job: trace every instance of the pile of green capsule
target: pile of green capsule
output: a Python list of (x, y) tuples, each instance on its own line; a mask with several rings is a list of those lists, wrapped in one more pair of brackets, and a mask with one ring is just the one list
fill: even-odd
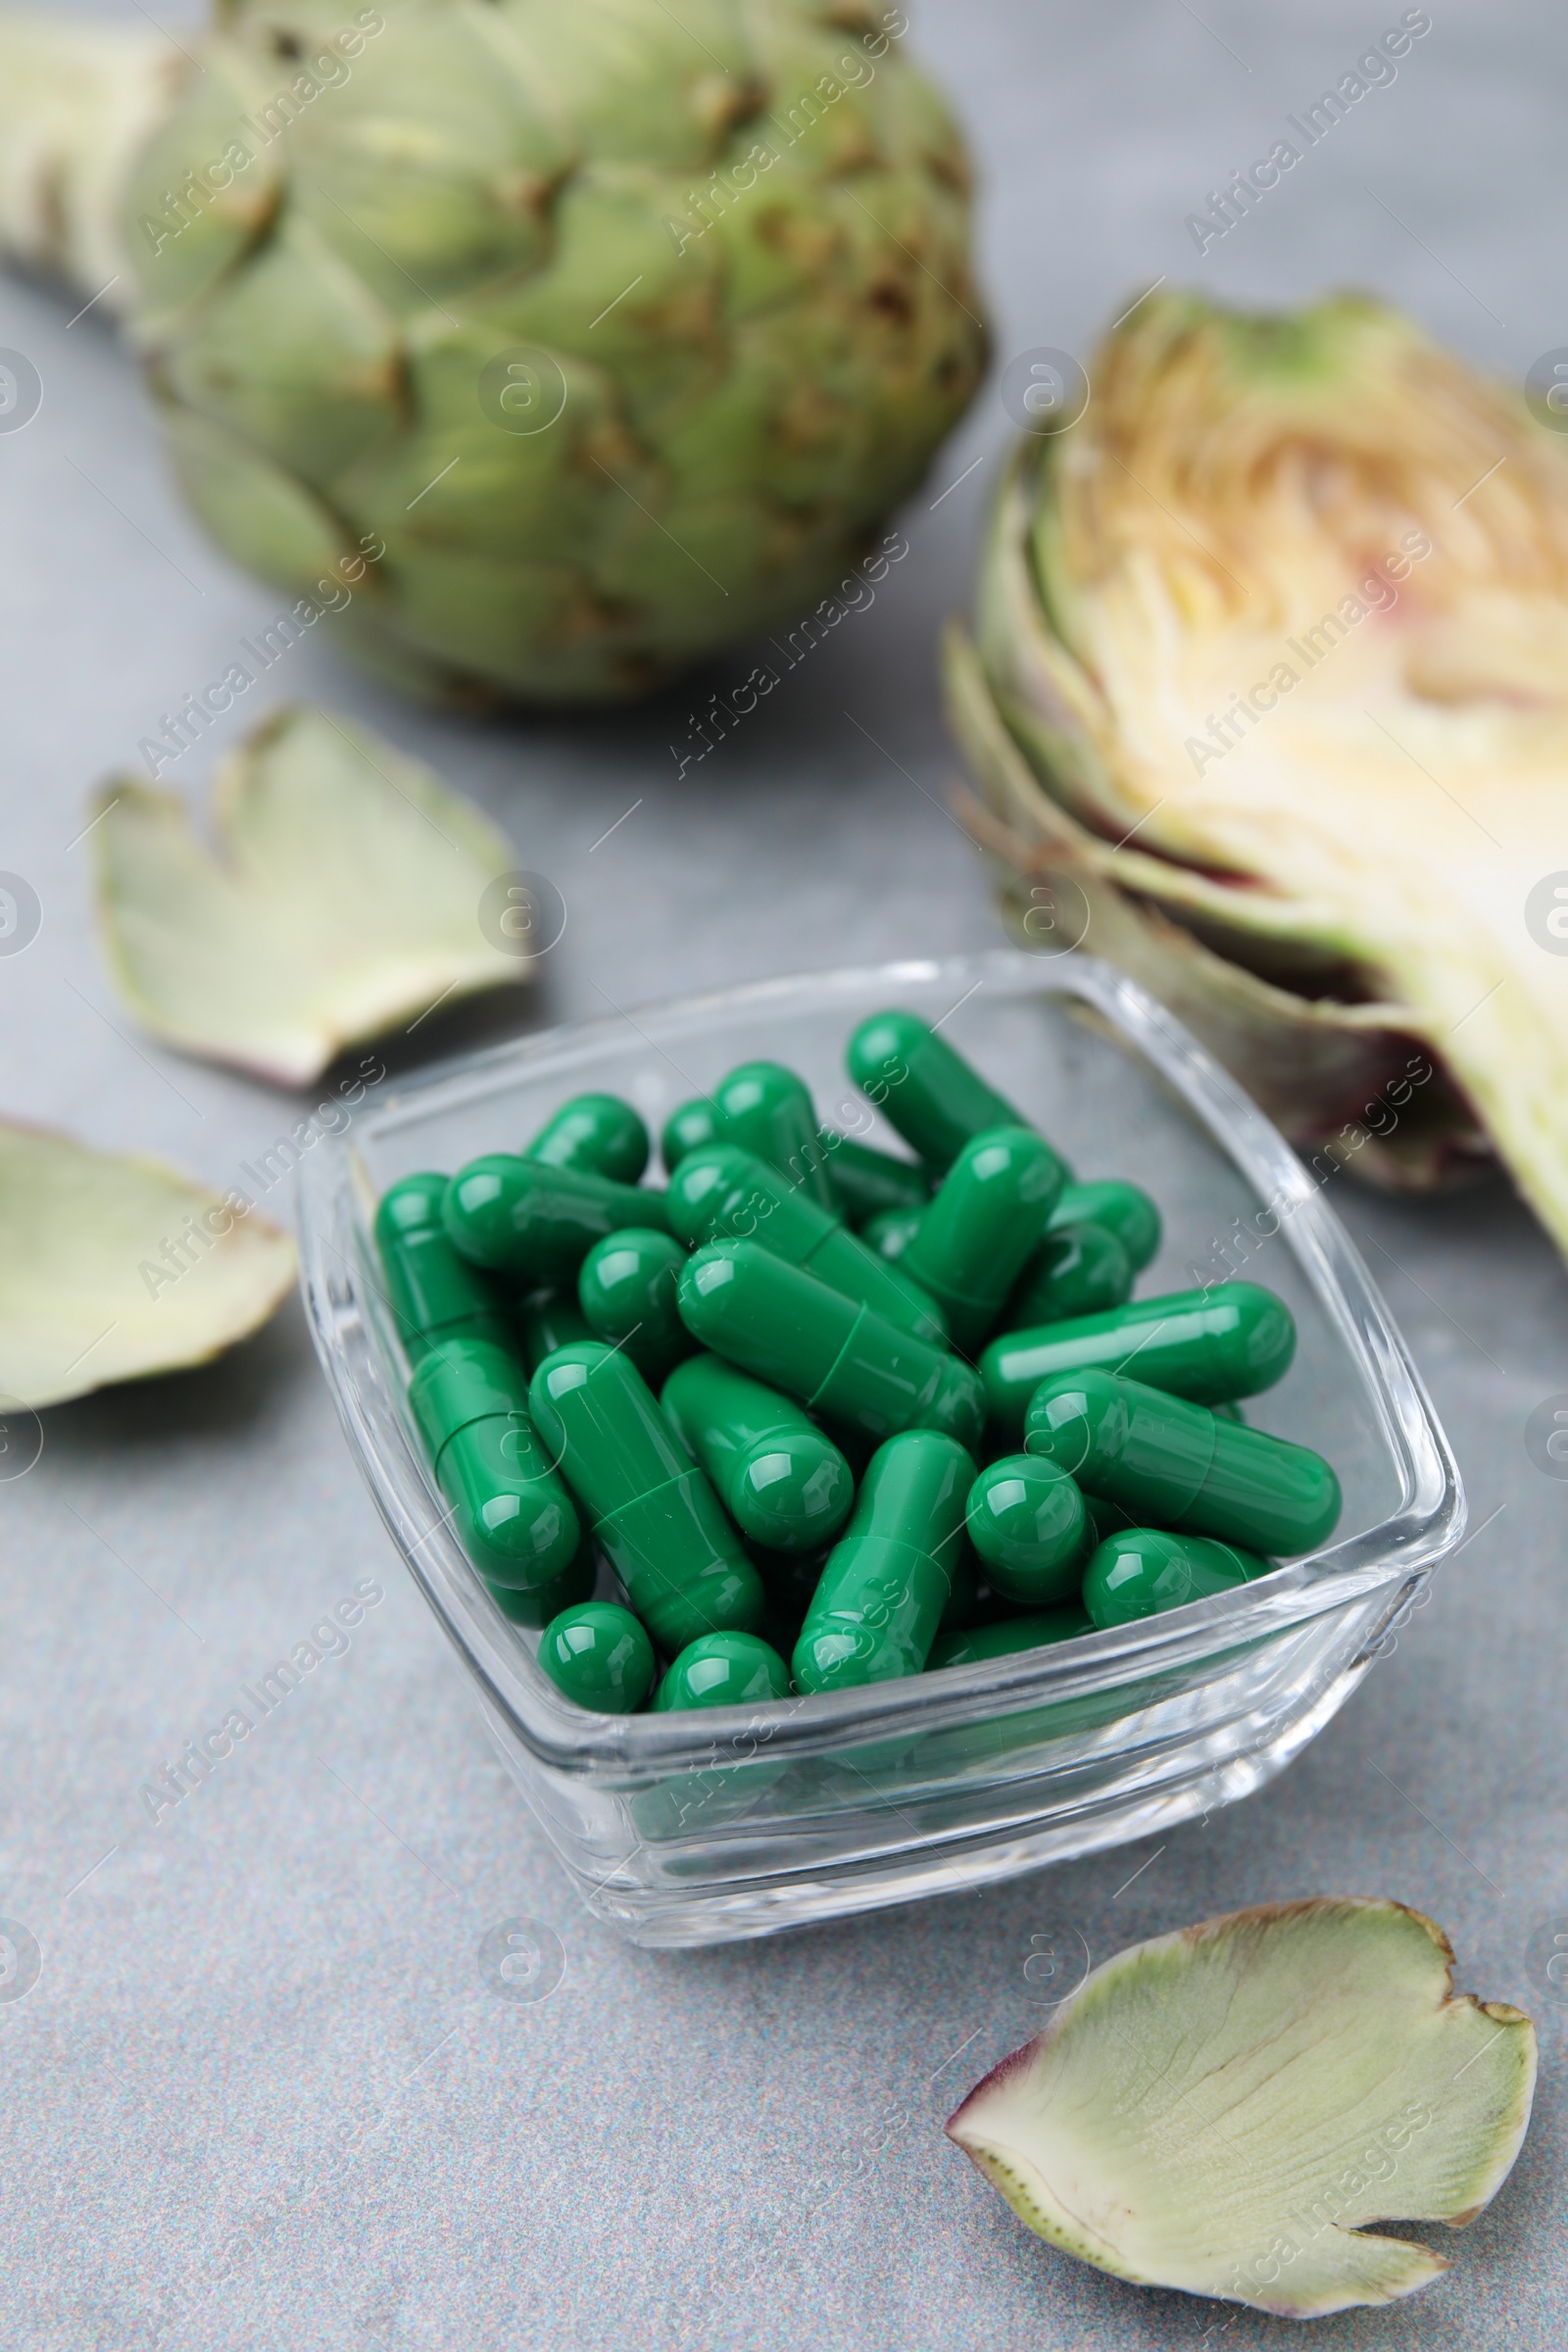
[[(375, 1227), (391, 1309), (412, 1370), (409, 1404), (466, 1555), (506, 1615), (540, 1632), (539, 1665), (577, 1703), (611, 1713), (738, 1704), (853, 1687), (1001, 1656), (1133, 1621), (1238, 1586), (1326, 1540), (1342, 1509), (1336, 1473), (1317, 1453), (1245, 1425), (1235, 1403), (1279, 1380), (1295, 1353), (1296, 1326), (1280, 1298), (1246, 1282), (1133, 1300), (1134, 1282), (1160, 1246), (1160, 1215), (1149, 1195), (1125, 1181), (1076, 1182), (1059, 1153), (928, 1024), (894, 1009), (861, 1023), (846, 1049), (849, 1075), (917, 1155), (897, 1157), (820, 1124), (806, 1084), (779, 1063), (750, 1062), (670, 1116), (661, 1140), (667, 1189), (645, 1185), (652, 1139), (632, 1105), (604, 1094), (567, 1102), (523, 1150), (399, 1181), (380, 1200)], [(602, 1557), (622, 1597), (593, 1599)]]

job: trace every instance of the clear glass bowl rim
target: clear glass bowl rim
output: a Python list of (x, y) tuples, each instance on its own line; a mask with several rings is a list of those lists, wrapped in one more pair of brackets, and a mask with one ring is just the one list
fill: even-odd
[(849, 967), (765, 980), (634, 1007), (638, 1030), (698, 1026), (739, 1011), (778, 1015), (830, 1009), (834, 1000), (942, 982), (959, 997), (983, 987), (1008, 998), (1064, 996), (1096, 1010), (1175, 1091), (1260, 1198), (1281, 1211), (1279, 1229), (1361, 1377), (1401, 1493), (1389, 1517), (1236, 1592), (1064, 1645), (866, 1688), (747, 1707), (610, 1717), (576, 1707), (549, 1682), (479, 1584), (449, 1528), (373, 1338), (367, 1302), (368, 1212), (374, 1200), (358, 1143), (418, 1112), (500, 1091), (514, 1078), (579, 1071), (603, 1049), (625, 1049), (626, 1013), (574, 1021), (450, 1060), (406, 1082), (347, 1131), (323, 1136), (297, 1169), (302, 1292), (316, 1347), (351, 1449), (399, 1552), (495, 1714), (539, 1764), (630, 1789), (711, 1764), (714, 1747), (749, 1740), (774, 1757), (824, 1754), (870, 1738), (902, 1740), (1176, 1669), (1296, 1625), (1389, 1588), (1389, 1617), (1462, 1538), (1466, 1507), (1454, 1456), (1399, 1331), (1342, 1223), (1277, 1129), (1170, 1011), (1115, 968), (1078, 952), (1053, 958), (1004, 949), (977, 956)]

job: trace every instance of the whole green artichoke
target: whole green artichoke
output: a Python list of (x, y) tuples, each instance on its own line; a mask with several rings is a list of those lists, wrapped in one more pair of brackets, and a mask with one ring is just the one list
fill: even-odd
[[(164, 49), (0, 19), (0, 242), (100, 285), (112, 266), (187, 496), (224, 550), (276, 587), (304, 594), (334, 564), (362, 583), (341, 625), (404, 684), (556, 702), (623, 697), (649, 688), (722, 643), (786, 621), (835, 586), (967, 405), (983, 366), (986, 340), (968, 266), (968, 170), (947, 110), (905, 58), (903, 13), (845, 0), (388, 0), (376, 9), (338, 0), (231, 1), (171, 101)], [(118, 183), (119, 254), (103, 218)], [(380, 539), (387, 553), (367, 571), (359, 551)]]

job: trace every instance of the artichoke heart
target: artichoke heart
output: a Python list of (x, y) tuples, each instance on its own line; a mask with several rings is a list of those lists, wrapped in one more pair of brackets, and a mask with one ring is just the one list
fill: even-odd
[(1084, 943), (1152, 982), (1300, 1141), (1359, 1120), (1396, 1070), (1429, 1073), (1381, 1154), (1384, 1177), (1428, 1184), (1492, 1146), (1560, 1246), (1568, 1248), (1568, 448), (1526, 408), (1382, 303), (1348, 294), (1292, 316), (1234, 314), (1190, 295), (1155, 295), (1137, 305), (1102, 346), (1082, 421), (1020, 447), (1003, 484), (984, 556), (975, 637), (949, 632), (949, 707), (984, 801), (973, 829), (1009, 860), (1027, 936), (1031, 899), (1075, 892)]

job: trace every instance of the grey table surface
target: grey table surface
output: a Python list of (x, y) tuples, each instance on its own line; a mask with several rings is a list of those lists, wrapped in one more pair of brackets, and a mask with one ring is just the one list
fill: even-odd
[[(1562, 1265), (1501, 1182), (1454, 1200), (1398, 1205), (1345, 1187), (1339, 1201), (1403, 1325), (1463, 1460), (1475, 1533), (1388, 1658), (1306, 1753), (1263, 1794), (1167, 1838), (971, 1894), (708, 1954), (642, 1955), (582, 1914), (488, 1743), (441, 1635), (392, 1554), (340, 1438), (297, 1304), (218, 1368), (53, 1410), (37, 1469), (0, 1490), (1, 1909), (38, 1937), (44, 1968), (27, 1998), (0, 2005), (0, 2334), (18, 2346), (272, 2347), (1185, 2345), (1285, 2343), (1287, 2324), (1116, 2283), (1026, 2234), (939, 2130), (956, 2097), (1033, 2028), (1023, 1968), (1036, 1934), (1074, 1930), (1096, 1954), (1243, 1903), (1322, 1891), (1386, 1891), (1434, 1914), (1452, 1934), (1464, 1985), (1531, 2008), (1543, 2027), (1543, 2082), (1531, 2138), (1497, 2204), (1450, 2245), (1456, 2269), (1407, 2305), (1319, 2322), (1312, 2340), (1343, 2346), (1547, 2346), (1568, 2332), (1562, 2011), (1526, 1957), (1532, 1930), (1568, 1910), (1562, 1653), (1568, 1486), (1537, 1470), (1523, 1441), (1528, 1414), (1568, 1383)], [(966, 118), (985, 177), (980, 228), (1002, 357), (1042, 343), (1077, 351), (1154, 275), (1268, 301), (1349, 281), (1391, 292), (1459, 346), (1515, 376), (1568, 334), (1560, 229), (1566, 28), (1529, 0), (1434, 0), (1432, 31), (1252, 220), (1199, 258), (1184, 218), (1400, 13), (1332, 0), (1309, 12), (1142, 0), (1101, 9), (1010, 0), (923, 0), (915, 37)], [(934, 631), (965, 595), (986, 491), (1011, 431), (992, 382), (906, 517), (911, 558), (717, 756), (676, 781), (688, 695), (604, 718), (465, 727), (404, 706), (338, 663), (323, 630), (270, 687), (356, 713), (442, 767), (564, 893), (571, 924), (526, 1007), (430, 1021), (416, 1042), (427, 1059), (509, 1022), (540, 1025), (675, 992), (839, 961), (984, 948), (998, 937), (985, 869), (942, 806), (954, 770), (933, 689)], [(161, 1051), (117, 1004), (94, 942), (80, 831), (85, 793), (271, 606), (207, 548), (171, 492), (131, 369), (98, 318), (19, 283), (0, 283), (0, 340), (31, 355), (47, 393), (34, 425), (0, 442), (0, 864), (32, 880), (45, 919), (28, 952), (0, 961), (4, 1111), (167, 1157), (220, 1184), (300, 1114), (289, 1099)], [(158, 1829), (136, 1791), (227, 1693), (365, 1576), (387, 1589), (351, 1649)], [(478, 1939), (510, 1914), (549, 1923), (566, 1950), (564, 1982), (543, 2004), (492, 1998), (477, 1976)], [(806, 2219), (795, 2189), (808, 2175), (835, 2184)], [(172, 779), (199, 801), (207, 778), (192, 753)], [(766, 2297), (736, 2291), (763, 2251)]]

